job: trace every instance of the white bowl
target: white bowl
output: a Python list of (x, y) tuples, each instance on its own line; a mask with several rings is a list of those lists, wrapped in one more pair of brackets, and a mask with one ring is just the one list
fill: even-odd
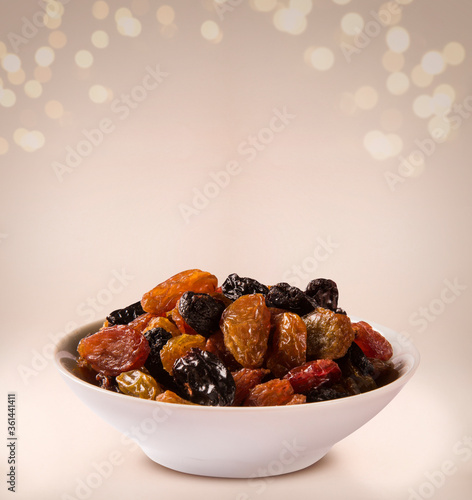
[[(77, 344), (81, 338), (98, 330), (104, 321), (97, 321), (71, 332), (58, 343), (55, 356), (56, 365), (66, 383), (81, 400), (107, 422), (136, 441), (148, 457), (159, 464), (177, 471), (206, 476), (241, 478), (262, 477), (288, 473), (308, 467), (323, 457), (331, 447), (366, 423), (388, 404), (411, 378), (419, 363), (419, 353), (409, 340), (387, 328), (368, 322), (392, 343), (394, 354), (392, 360), (399, 369), (401, 376), (389, 384), (370, 392), (335, 400), (297, 405), (266, 407), (215, 407), (173, 404), (140, 399), (102, 389), (79, 378), (74, 370)], [(352, 317), (352, 321), (360, 321)]]

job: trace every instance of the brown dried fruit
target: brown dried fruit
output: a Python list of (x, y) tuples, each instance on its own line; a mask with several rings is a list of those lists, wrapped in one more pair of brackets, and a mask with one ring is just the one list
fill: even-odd
[(234, 357), (229, 351), (226, 346), (224, 342), (224, 337), (222, 332), (218, 331), (209, 337), (207, 340), (205, 349), (210, 352), (214, 354), (232, 371), (240, 369), (241, 365), (236, 361)]
[(150, 350), (148, 342), (141, 333), (136, 331), (128, 325), (118, 325), (101, 329), (96, 333), (86, 337), (81, 340), (78, 346), (79, 355), (87, 361), (93, 369), (107, 376), (115, 376), (123, 372), (139, 368), (143, 366), (149, 354)]
[(307, 398), (306, 395), (302, 394), (294, 394), (287, 404), (287, 405), (302, 404), (306, 403)]
[(148, 312), (158, 315), (162, 315), (171, 310), (175, 307), (181, 295), (187, 291), (206, 293), (214, 292), (217, 286), (217, 277), (211, 274), (197, 269), (193, 269), (178, 273), (155, 287), (151, 290), (143, 295), (141, 302), (143, 309)]
[(234, 357), (243, 367), (250, 368), (257, 368), (262, 365), (267, 349), (270, 330), (270, 313), (265, 303), (265, 297), (261, 294), (251, 294), (249, 295), (243, 295), (226, 308), (222, 315), (220, 322), (221, 331), (223, 332), (225, 344)]
[(140, 398), (153, 400), (159, 394), (163, 392), (162, 389), (152, 376), (140, 370), (131, 370), (120, 374), (116, 377), (116, 381), (121, 392), (125, 394)]
[(289, 380), (295, 392), (304, 394), (308, 393), (311, 389), (315, 389), (323, 385), (330, 385), (340, 380), (342, 373), (337, 363), (331, 360), (322, 359), (308, 362), (291, 370), (283, 378)]
[(155, 328), (162, 328), (171, 334), (173, 337), (181, 335), (181, 333), (175, 324), (167, 318), (163, 317), (153, 317), (147, 324), (142, 333), (146, 333), (146, 332)]
[(175, 392), (168, 390), (166, 390), (166, 391), (158, 395), (155, 399), (156, 401), (169, 403), (180, 404), (193, 405), (196, 403), (193, 403), (178, 396)]
[(236, 385), (236, 392), (233, 406), (240, 406), (248, 396), (250, 392), (256, 385), (260, 384), (263, 378), (270, 373), (270, 370), (262, 368), (258, 369), (243, 368), (233, 373), (233, 378)]
[(266, 359), (266, 365), (272, 372), (274, 376), (280, 378), (284, 376), (289, 370), (306, 362), (306, 352), (307, 330), (304, 322), (299, 315), (291, 312), (285, 312), (273, 316), (271, 333), (272, 337), (271, 344), (268, 355)]
[(294, 391), (289, 381), (288, 380), (274, 379), (264, 383), (259, 384), (252, 389), (244, 402), (244, 406), (271, 406), (286, 405), (292, 398)]
[(311, 313), (302, 318), (307, 327), (307, 359), (311, 360), (318, 359), (338, 359), (345, 355), (354, 339), (355, 334), (348, 316), (342, 314), (338, 314), (330, 310), (319, 307)]
[(173, 375), (173, 366), (176, 360), (188, 353), (190, 349), (195, 347), (200, 349), (205, 350), (206, 339), (200, 335), (194, 335), (182, 334), (182, 335), (169, 339), (160, 352), (160, 355), (163, 367), (169, 374)]
[(355, 334), (354, 342), (359, 346), (367, 357), (372, 358), (379, 359), (383, 361), (387, 361), (393, 356), (393, 350), (391, 345), (385, 337), (375, 330), (367, 322), (361, 321), (352, 324)]

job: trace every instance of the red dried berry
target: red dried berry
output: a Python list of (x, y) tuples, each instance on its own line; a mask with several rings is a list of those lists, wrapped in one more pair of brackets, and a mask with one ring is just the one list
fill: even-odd
[(359, 346), (367, 357), (378, 359), (385, 361), (389, 360), (393, 354), (393, 349), (388, 340), (375, 330), (366, 322), (361, 321), (352, 324), (355, 334), (354, 342)]
[(289, 371), (283, 378), (289, 380), (295, 392), (306, 394), (312, 389), (317, 388), (323, 385), (333, 384), (341, 378), (341, 371), (337, 363), (331, 360), (320, 360), (310, 361)]

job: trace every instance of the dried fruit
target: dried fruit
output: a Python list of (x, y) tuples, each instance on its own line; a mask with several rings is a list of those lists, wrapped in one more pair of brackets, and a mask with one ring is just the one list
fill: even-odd
[(139, 316), (134, 320), (129, 323), (128, 326), (137, 332), (142, 333), (146, 328), (150, 321), (151, 321), (156, 317), (150, 313), (146, 313), (146, 314)]
[(156, 401), (177, 404), (181, 404), (192, 405), (196, 404), (182, 398), (174, 392), (170, 390), (166, 390), (166, 391), (158, 395), (155, 399)]
[(143, 366), (149, 354), (150, 350), (149, 344), (142, 334), (138, 332), (126, 325), (119, 325), (105, 328), (92, 335), (86, 337), (81, 340), (78, 346), (78, 352), (96, 371), (109, 376), (115, 376), (123, 372), (139, 368)]
[(219, 329), (219, 331), (210, 336), (207, 340), (205, 348), (208, 352), (211, 352), (220, 358), (227, 367), (232, 371), (240, 369), (241, 365), (239, 364), (231, 353), (227, 348), (224, 342), (224, 338), (223, 334)]
[(344, 376), (358, 375), (365, 376), (372, 376), (374, 372), (374, 367), (370, 361), (359, 347), (353, 342), (345, 355), (337, 360), (337, 362)]
[(286, 405), (292, 398), (294, 394), (294, 391), (289, 381), (285, 379), (274, 379), (255, 386), (250, 392), (244, 402), (244, 406), (271, 406)]
[(130, 370), (132, 371), (123, 372), (116, 377), (116, 381), (121, 392), (125, 394), (140, 398), (153, 400), (159, 394), (163, 392), (161, 388), (151, 375), (149, 375), (139, 370)]
[(283, 377), (289, 370), (306, 362), (306, 344), (307, 334), (306, 325), (299, 315), (289, 312), (283, 312), (283, 313), (272, 316), (271, 345), (266, 361), (266, 365), (277, 378)]
[(399, 373), (391, 361), (383, 361), (379, 359), (373, 358), (368, 358), (373, 368), (372, 377), (376, 383), (377, 386), (380, 387), (389, 383), (399, 377)]
[(174, 389), (174, 383), (172, 378), (168, 372), (163, 367), (160, 355), (161, 350), (168, 341), (173, 338), (171, 333), (161, 327), (158, 327), (153, 329), (149, 330), (144, 333), (145, 338), (147, 339), (150, 347), (150, 353), (144, 365), (154, 379), (165, 387)]
[(217, 279), (213, 274), (196, 269), (192, 269), (178, 273), (155, 287), (144, 295), (141, 301), (142, 306), (145, 311), (158, 315), (162, 315), (174, 308), (182, 294), (188, 291), (207, 293), (214, 292), (217, 286)]
[(145, 314), (145, 311), (142, 309), (141, 302), (136, 302), (124, 308), (116, 310), (110, 313), (106, 318), (108, 322), (107, 326), (120, 325), (124, 325), (129, 323), (141, 315)]
[(208, 337), (213, 333), (217, 331), (219, 327), (219, 321), (225, 307), (224, 303), (210, 296), (209, 294), (197, 293), (189, 291), (183, 294), (178, 303), (178, 309), (180, 314), (189, 326), (199, 334)]
[(353, 340), (355, 335), (349, 318), (345, 315), (335, 313), (330, 310), (318, 307), (315, 311), (303, 317), (303, 319), (307, 327), (307, 359), (338, 359), (345, 355)]
[(179, 336), (181, 333), (175, 324), (167, 318), (163, 317), (152, 317), (146, 325), (142, 333), (144, 334), (148, 331), (155, 328), (161, 328), (165, 330), (170, 333), (173, 337), (175, 336)]
[(266, 303), (268, 307), (272, 307), (284, 309), (288, 311), (293, 312), (301, 316), (307, 314), (312, 311), (317, 307), (315, 300), (310, 297), (297, 287), (292, 286), (287, 283), (282, 282), (272, 286), (266, 296)]
[(379, 359), (385, 361), (389, 360), (393, 354), (393, 350), (391, 345), (388, 340), (375, 330), (367, 323), (363, 321), (352, 324), (355, 334), (354, 341), (362, 350), (367, 357)]
[(310, 390), (307, 395), (307, 402), (317, 402), (331, 400), (346, 397), (349, 395), (343, 388), (342, 386), (339, 385), (331, 387), (325, 387), (323, 386)]
[(176, 360), (189, 352), (193, 348), (205, 349), (206, 339), (200, 335), (193, 335), (183, 334), (177, 337), (174, 337), (167, 341), (161, 350), (160, 355), (163, 367), (169, 374), (173, 375), (173, 367)]
[(303, 404), (307, 402), (307, 398), (306, 395), (302, 394), (294, 394), (290, 400), (286, 404), (286, 405)]
[(259, 369), (242, 368), (232, 374), (236, 387), (236, 391), (233, 406), (240, 406), (248, 396), (250, 392), (256, 385), (260, 384), (264, 377), (270, 373), (270, 370), (261, 368)]
[(195, 335), (198, 333), (194, 329), (190, 327), (181, 315), (178, 308), (177, 304), (172, 310), (167, 313), (168, 319), (172, 321), (177, 327), (181, 334)]
[(203, 405), (220, 406), (226, 406), (233, 404), (235, 393), (235, 383), (230, 371), (224, 365), (218, 357), (210, 353), (197, 348), (192, 348), (186, 355), (176, 360), (173, 367), (174, 380), (191, 402)]
[(264, 295), (258, 294), (252, 294), (250, 295), (243, 295), (226, 308), (222, 315), (220, 322), (220, 327), (224, 337), (225, 345), (234, 357), (243, 367), (250, 368), (257, 368), (262, 365), (267, 349), (270, 330), (270, 313), (265, 303)]
[(223, 283), (221, 287), (223, 294), (231, 300), (235, 300), (244, 295), (257, 293), (265, 295), (269, 292), (268, 287), (260, 283), (254, 279), (245, 277), (241, 278), (235, 273), (229, 275)]
[(305, 293), (316, 301), (319, 307), (336, 311), (338, 302), (338, 289), (336, 283), (329, 279), (320, 278), (310, 281), (307, 286)]
[(322, 359), (318, 360), (310, 361), (289, 371), (283, 378), (288, 380), (296, 393), (300, 393), (307, 394), (311, 389), (315, 389), (321, 386), (332, 385), (338, 381), (341, 377), (341, 371), (336, 362), (326, 359)]

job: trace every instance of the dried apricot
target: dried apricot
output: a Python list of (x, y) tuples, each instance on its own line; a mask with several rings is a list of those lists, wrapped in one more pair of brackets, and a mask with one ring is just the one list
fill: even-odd
[(265, 303), (265, 297), (261, 294), (242, 295), (224, 310), (220, 322), (220, 327), (224, 337), (225, 345), (234, 357), (243, 367), (250, 368), (259, 368), (263, 363), (267, 349), (270, 330), (270, 313)]
[(148, 292), (144, 294), (141, 303), (144, 310), (157, 315), (162, 315), (174, 308), (182, 294), (188, 291), (206, 293), (215, 292), (217, 285), (217, 280), (216, 276), (198, 269), (193, 269), (181, 272), (171, 277), (158, 285)]
[(117, 325), (101, 329), (96, 333), (86, 337), (81, 340), (78, 346), (78, 352), (96, 371), (108, 376), (115, 376), (123, 372), (139, 368), (143, 366), (149, 354), (150, 350), (149, 344), (143, 335), (127, 325)]

